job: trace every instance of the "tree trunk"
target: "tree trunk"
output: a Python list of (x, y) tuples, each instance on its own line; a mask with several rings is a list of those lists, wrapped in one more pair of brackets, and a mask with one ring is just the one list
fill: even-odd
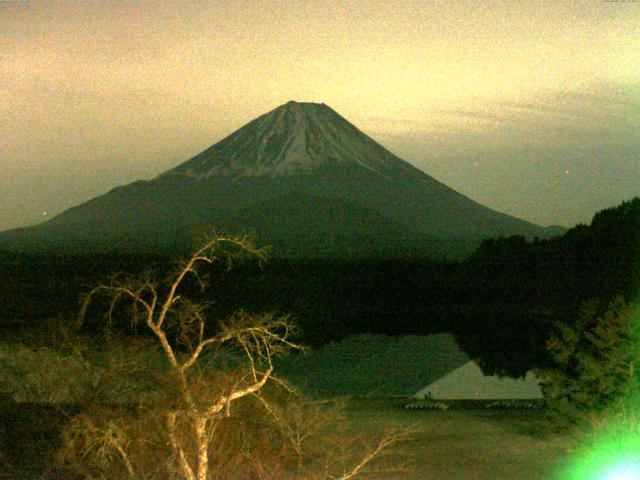
[(206, 431), (207, 421), (206, 417), (197, 415), (194, 422), (197, 445), (198, 464), (197, 471), (197, 480), (208, 480), (208, 448)]

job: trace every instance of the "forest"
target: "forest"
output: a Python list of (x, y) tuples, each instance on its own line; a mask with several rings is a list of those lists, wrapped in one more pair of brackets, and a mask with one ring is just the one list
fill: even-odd
[[(255, 312), (269, 311), (289, 315), (301, 329), (299, 343), (316, 346), (357, 333), (382, 333), (390, 335), (452, 332), (463, 349), (480, 364), (485, 372), (520, 376), (533, 368), (546, 366), (548, 358), (545, 346), (553, 321), (560, 321), (571, 325), (580, 306), (587, 301), (596, 301), (603, 309), (616, 295), (630, 301), (640, 289), (640, 198), (634, 198), (618, 206), (597, 212), (590, 225), (576, 225), (563, 235), (546, 240), (528, 241), (521, 236), (485, 240), (468, 259), (456, 262), (362, 261), (339, 260), (291, 261), (277, 259), (261, 264), (238, 261), (229, 271), (223, 264), (205, 271), (210, 288), (201, 291), (195, 281), (187, 287), (193, 300), (215, 302), (215, 307), (209, 310), (212, 320), (222, 319), (239, 308)], [(0, 329), (10, 337), (25, 329), (37, 328), (41, 320), (55, 317), (73, 319), (77, 314), (82, 293), (118, 274), (142, 272), (151, 269), (161, 277), (175, 268), (177, 259), (159, 255), (55, 255), (0, 252)], [(99, 305), (89, 315), (88, 326), (101, 324), (98, 315), (105, 310)], [(127, 311), (120, 314), (122, 331), (127, 332)]]

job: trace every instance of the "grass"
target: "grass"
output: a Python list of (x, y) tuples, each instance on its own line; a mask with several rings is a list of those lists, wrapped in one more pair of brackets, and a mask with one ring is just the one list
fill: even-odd
[[(366, 440), (378, 438), (381, 432), (417, 425), (421, 431), (415, 439), (403, 445), (403, 449), (412, 457), (415, 464), (415, 472), (394, 477), (410, 480), (442, 479), (499, 480), (550, 480), (563, 461), (569, 458), (578, 437), (554, 433), (552, 426), (547, 423), (542, 409), (501, 408), (487, 409), (471, 403), (452, 406), (447, 410), (406, 410), (402, 399), (352, 397), (347, 400), (347, 414), (348, 430)], [(52, 465), (59, 443), (59, 433), (70, 415), (78, 413), (78, 407), (37, 403), (17, 403), (0, 396), (0, 479), (36, 479)], [(43, 335), (35, 335), (32, 348), (42, 347)], [(19, 339), (29, 345), (24, 337)]]
[[(453, 409), (445, 411), (408, 411), (402, 408), (403, 403), (397, 399), (352, 398), (348, 400), (347, 408), (349, 429), (365, 438), (371, 438), (386, 429), (417, 424), (423, 430), (414, 441), (404, 444), (405, 451), (413, 458), (416, 468), (413, 474), (396, 477), (411, 480), (442, 479), (499, 480), (547, 480), (552, 479), (557, 468), (570, 454), (575, 438), (554, 433), (544, 419), (544, 412), (540, 410), (514, 409)], [(0, 422), (2, 426), (0, 479), (25, 479), (36, 478), (50, 466), (58, 445), (57, 434), (66, 420), (59, 407), (41, 404), (20, 404), (2, 401), (0, 411)]]
[(48, 404), (26, 403), (16, 403), (0, 397), (0, 479), (35, 479), (46, 474), (47, 470), (53, 463), (57, 449), (60, 445), (59, 433), (67, 420), (67, 416), (78, 412), (78, 407)]
[(420, 480), (432, 479), (507, 480), (551, 480), (556, 471), (570, 453), (575, 442), (574, 438), (554, 433), (544, 418), (544, 411), (537, 409), (452, 409), (444, 411), (425, 410), (405, 411), (399, 402), (386, 399), (353, 399), (349, 405), (349, 419), (353, 428), (365, 434), (373, 434), (389, 426), (402, 426), (417, 423), (424, 430), (415, 441), (407, 445), (408, 453), (413, 456), (416, 468), (414, 474), (402, 478)]

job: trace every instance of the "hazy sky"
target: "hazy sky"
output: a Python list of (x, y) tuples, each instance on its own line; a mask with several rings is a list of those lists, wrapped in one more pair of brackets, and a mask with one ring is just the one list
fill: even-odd
[(226, 1), (0, 1), (0, 230), (35, 223), (120, 185), (152, 177), (184, 161), (256, 117), (290, 100), (324, 102), (399, 156), (449, 186), (490, 207), (536, 223), (570, 225), (589, 221), (594, 212), (640, 194), (640, 1), (531, 1)]

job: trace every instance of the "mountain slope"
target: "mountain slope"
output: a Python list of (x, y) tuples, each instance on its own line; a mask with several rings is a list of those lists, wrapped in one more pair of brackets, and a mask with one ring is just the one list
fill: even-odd
[(289, 102), (259, 117), (191, 159), (149, 181), (140, 181), (118, 188), (64, 212), (47, 222), (36, 226), (0, 233), (0, 248), (11, 250), (31, 249), (124, 250), (171, 250), (187, 248), (197, 233), (215, 228), (226, 233), (252, 232), (260, 244), (272, 244), (278, 256), (342, 256), (346, 257), (459, 255), (470, 252), (483, 238), (516, 234), (546, 237), (546, 229), (484, 207), (432, 178), (388, 151), (324, 104)]
[(400, 172), (416, 170), (367, 136), (325, 104), (288, 102), (284, 105), (253, 120), (231, 135), (184, 163), (160, 176), (164, 177), (185, 175), (191, 177), (206, 178), (216, 175), (243, 176), (265, 176), (274, 177), (316, 173), (320, 167), (332, 169), (346, 165), (359, 166), (383, 176), (397, 176)]

